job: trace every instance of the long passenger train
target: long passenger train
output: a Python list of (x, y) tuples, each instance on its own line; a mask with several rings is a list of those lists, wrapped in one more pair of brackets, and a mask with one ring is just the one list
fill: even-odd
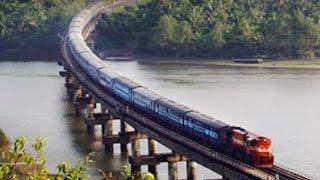
[(172, 101), (154, 93), (142, 86), (128, 79), (116, 72), (106, 65), (92, 52), (85, 43), (81, 33), (84, 27), (95, 14), (91, 12), (95, 9), (95, 6), (78, 15), (73, 19), (69, 28), (69, 33), (67, 41), (68, 47), (72, 54), (74, 59), (85, 72), (97, 83), (104, 87), (106, 91), (114, 96), (131, 108), (143, 113), (148, 116), (155, 117), (151, 119), (158, 119), (157, 123), (172, 130), (197, 141), (210, 148), (222, 153), (258, 167), (264, 168), (268, 168), (272, 167), (274, 160), (271, 139), (250, 132), (240, 127), (232, 126)]

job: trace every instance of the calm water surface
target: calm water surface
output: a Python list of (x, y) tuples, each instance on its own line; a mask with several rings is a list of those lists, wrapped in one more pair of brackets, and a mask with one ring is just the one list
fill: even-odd
[[(220, 67), (204, 65), (171, 64), (165, 63), (160, 64), (132, 62), (106, 62), (130, 78), (137, 81), (158, 93), (231, 124), (241, 126), (273, 139), (276, 161), (293, 168), (320, 178), (320, 155), (319, 151), (320, 143), (318, 136), (320, 109), (320, 70), (302, 70)], [(104, 154), (98, 127), (95, 136), (90, 136), (85, 133), (85, 126), (82, 120), (74, 116), (74, 110), (67, 100), (64, 84), (64, 79), (58, 76), (58, 72), (62, 69), (56, 63), (44, 62), (0, 62), (0, 79), (1, 85), (0, 102), (0, 125), (12, 139), (21, 135), (27, 136), (30, 141), (39, 136), (46, 138), (48, 142), (46, 151), (50, 168), (54, 170), (56, 164), (64, 160), (68, 160), (73, 163), (93, 150), (97, 151), (97, 161), (91, 172), (92, 178), (97, 174), (94, 169), (98, 168), (108, 171), (114, 171), (115, 176), (120, 173), (115, 171), (128, 161), (119, 155), (119, 146), (115, 147), (116, 155), (112, 157)], [(209, 172), (204, 168), (199, 168), (200, 179), (211, 177), (213, 173)], [(166, 179), (166, 164), (160, 164), (159, 169), (161, 179)], [(180, 172), (179, 177), (184, 178), (185, 172)], [(165, 151), (164, 147), (159, 147), (160, 151)], [(146, 148), (141, 152), (146, 154)], [(145, 141), (141, 146), (146, 147)], [(186, 164), (180, 163), (181, 168)], [(118, 129), (117, 122), (114, 129)]]

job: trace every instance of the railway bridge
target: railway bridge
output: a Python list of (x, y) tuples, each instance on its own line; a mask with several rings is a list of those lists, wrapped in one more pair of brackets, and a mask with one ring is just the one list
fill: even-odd
[[(132, 152), (129, 158), (132, 171), (139, 171), (142, 165), (147, 165), (150, 172), (157, 175), (157, 165), (162, 162), (168, 162), (168, 179), (177, 179), (177, 162), (182, 161), (187, 161), (187, 179), (197, 179), (196, 170), (196, 162), (219, 174), (225, 179), (265, 179), (269, 180), (278, 179), (310, 179), (312, 178), (276, 164), (272, 168), (264, 169), (260, 169), (215, 151), (189, 138), (156, 123), (157, 119), (153, 119), (136, 110), (131, 108), (112, 95), (97, 83), (83, 70), (75, 59), (75, 54), (72, 54), (70, 47), (66, 44), (70, 38), (70, 31), (77, 35), (79, 43), (84, 43), (94, 61), (101, 61), (90, 49), (90, 35), (94, 30), (99, 18), (103, 15), (108, 15), (120, 7), (129, 5), (137, 2), (132, 0), (124, 0), (107, 4), (103, 3), (93, 3), (79, 12), (72, 20), (61, 41), (61, 48), (63, 61), (59, 62), (65, 69), (59, 73), (66, 79), (65, 84), (70, 98), (74, 104), (76, 112), (80, 115), (83, 112), (87, 126), (88, 133), (92, 133), (95, 125), (101, 125), (106, 152), (113, 152), (113, 144), (119, 143), (121, 148), (121, 153), (128, 153), (127, 144), (131, 143)], [(139, 139), (148, 138), (149, 155), (140, 155), (140, 143)], [(156, 141), (172, 150), (172, 153), (156, 153)], [(112, 124), (115, 119), (121, 120), (121, 131), (115, 135), (112, 131)], [(134, 127), (134, 131), (129, 131), (128, 126)], [(79, 54), (76, 47), (71, 47)], [(98, 111), (97, 104), (102, 104)]]

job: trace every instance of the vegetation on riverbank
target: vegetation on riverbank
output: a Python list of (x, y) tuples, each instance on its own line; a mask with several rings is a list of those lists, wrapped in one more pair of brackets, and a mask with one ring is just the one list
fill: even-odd
[(121, 11), (112, 15), (104, 17), (98, 27), (98, 29), (102, 37), (97, 45), (98, 50), (107, 47), (115, 47), (124, 46), (135, 51), (152, 54), (187, 57), (194, 56), (207, 56), (219, 58), (244, 57), (279, 57), (310, 58), (319, 57), (320, 53), (320, 3), (314, 0), (308, 1), (291, 1), (287, 0), (267, 1), (251, 0), (247, 1), (231, 0), (222, 1), (216, 0), (206, 0), (202, 1), (186, 0), (170, 1), (172, 0), (148, 0), (146, 3), (125, 8)]
[(10, 59), (8, 58), (21, 59), (38, 59), (43, 58), (51, 60), (57, 56), (59, 49), (59, 37), (65, 29), (71, 17), (90, 0), (26, 0), (22, 1), (16, 0), (6, 0), (4, 1), (0, 1), (0, 58)]

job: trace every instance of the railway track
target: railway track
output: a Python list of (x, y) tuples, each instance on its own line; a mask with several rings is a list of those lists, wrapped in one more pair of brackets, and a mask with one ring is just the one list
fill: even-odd
[(264, 169), (265, 172), (272, 174), (274, 174), (276, 178), (280, 179), (281, 180), (292, 180), (290, 179), (299, 180), (305, 180), (314, 179), (316, 178), (301, 173), (289, 168), (278, 164), (274, 164), (272, 168), (270, 169)]
[[(151, 120), (147, 121), (147, 118), (143, 117), (139, 114), (135, 112), (130, 110), (130, 114), (141, 120), (145, 123), (150, 127), (154, 129), (158, 129), (160, 133), (167, 136), (171, 138), (175, 138), (179, 137), (180, 141), (200, 152), (205, 155), (226, 164), (227, 165), (236, 167), (239, 171), (243, 171), (259, 179), (277, 179), (277, 178), (286, 180), (289, 179), (303, 180), (310, 179), (315, 179), (313, 178), (296, 172), (288, 168), (284, 167), (280, 165), (275, 165), (270, 169), (259, 169), (216, 152), (196, 142), (192, 142), (188, 139), (178, 134), (169, 133), (162, 127), (158, 127), (160, 125), (151, 121)], [(72, 57), (68, 50), (66, 42), (67, 37), (65, 32), (64, 39), (61, 44), (63, 57), (66, 62), (63, 64), (75, 74), (78, 79), (90, 84), (89, 79), (91, 78), (86, 78), (86, 74), (78, 67), (76, 63), (72, 61)], [(99, 90), (99, 88), (94, 87), (94, 82), (90, 82), (93, 83), (87, 88), (98, 94), (99, 98), (103, 100), (108, 99), (114, 102), (114, 99), (109, 97), (104, 96), (105, 92)], [(118, 7), (131, 4), (138, 1), (130, 1), (121, 1), (108, 6), (107, 10), (111, 12), (114, 9)], [(91, 31), (87, 31), (95, 24), (91, 21), (81, 30), (83, 37), (88, 37)]]

